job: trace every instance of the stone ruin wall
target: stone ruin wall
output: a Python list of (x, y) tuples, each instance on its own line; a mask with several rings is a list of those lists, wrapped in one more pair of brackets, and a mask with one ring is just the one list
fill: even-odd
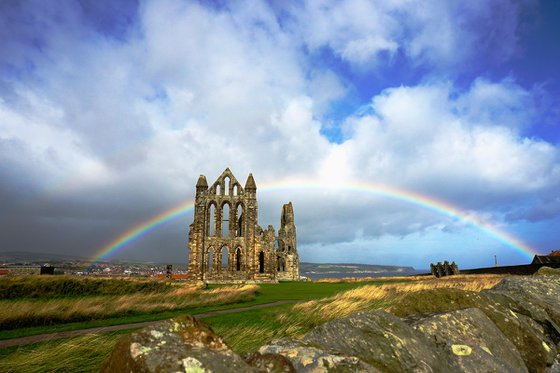
[(293, 208), (291, 202), (283, 206), (280, 229), (277, 236), (271, 224), (265, 231), (258, 224), (258, 205), (256, 197), (256, 183), (250, 173), (243, 188), (230, 170), (226, 169), (209, 188), (204, 174), (199, 177), (196, 188), (194, 220), (189, 229), (189, 277), (192, 281), (215, 282), (275, 282), (279, 280), (299, 280), (299, 257), (297, 253), (296, 231), (293, 215)]

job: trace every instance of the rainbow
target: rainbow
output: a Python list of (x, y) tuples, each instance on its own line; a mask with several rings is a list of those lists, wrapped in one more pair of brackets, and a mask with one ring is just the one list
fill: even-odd
[(180, 203), (180, 204), (157, 215), (135, 226), (124, 232), (97, 252), (97, 254), (90, 260), (94, 262), (100, 261), (109, 257), (131, 243), (142, 237), (164, 224), (188, 213), (194, 208), (194, 201), (191, 199)]
[[(486, 235), (508, 246), (529, 259), (538, 253), (535, 249), (508, 233), (484, 221), (475, 215), (467, 213), (449, 203), (430, 196), (399, 188), (371, 182), (357, 181), (338, 181), (331, 183), (320, 180), (308, 179), (285, 179), (272, 182), (258, 184), (258, 192), (273, 192), (279, 190), (319, 190), (346, 191), (369, 194), (383, 197), (414, 205), (463, 222), (474, 227)], [(120, 235), (97, 252), (91, 261), (98, 261), (106, 259), (126, 246), (164, 224), (188, 213), (194, 209), (194, 201), (191, 199), (161, 213), (133, 227)]]

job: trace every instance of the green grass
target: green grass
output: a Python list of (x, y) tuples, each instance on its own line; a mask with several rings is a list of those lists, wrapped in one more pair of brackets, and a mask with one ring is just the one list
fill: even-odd
[[(328, 297), (340, 292), (353, 289), (361, 286), (374, 284), (379, 285), (390, 283), (402, 282), (402, 280), (397, 281), (382, 281), (360, 282), (340, 282), (336, 283), (322, 282), (305, 282), (287, 281), (276, 284), (259, 284), (259, 289), (256, 298), (252, 301), (246, 302), (245, 305), (256, 304), (269, 303), (281, 300), (308, 300)], [(225, 285), (210, 285), (209, 288), (216, 288)]]
[(293, 337), (301, 334), (308, 330), (301, 328), (292, 330), (277, 317), (282, 314), (289, 314), (294, 304), (285, 304), (268, 308), (245, 311), (237, 313), (226, 314), (217, 316), (206, 317), (202, 320), (212, 327), (217, 334), (221, 336), (230, 347), (235, 351), (240, 354), (256, 350), (260, 346), (267, 343), (273, 339), (284, 337)]

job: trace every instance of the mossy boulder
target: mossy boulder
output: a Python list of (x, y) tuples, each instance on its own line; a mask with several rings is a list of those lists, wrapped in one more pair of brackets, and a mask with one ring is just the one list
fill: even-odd
[(524, 277), (506, 277), (502, 281), (492, 288), (492, 292), (501, 292), (507, 294), (520, 302), (529, 303), (544, 309), (556, 325), (560, 325), (560, 276), (528, 276)]
[(534, 275), (539, 276), (560, 276), (560, 268), (553, 268), (544, 266), (540, 268)]
[(480, 310), (476, 308), (467, 308), (423, 318), (413, 324), (416, 329), (428, 336), (441, 348), (445, 351), (454, 362), (456, 367), (453, 371), (480, 373), (487, 372), (528, 372), (525, 364), (516, 347), (509, 341), (489, 318)]
[(361, 312), (339, 320), (328, 322), (311, 330), (301, 341), (306, 344), (318, 346), (327, 352), (354, 356), (382, 371), (401, 372), (413, 371), (438, 372), (448, 371), (453, 365), (426, 336), (416, 330), (399, 318), (383, 310)]
[(224, 342), (210, 327), (191, 316), (188, 315), (157, 323), (140, 331), (124, 336), (118, 343), (102, 369), (102, 372), (202, 372), (207, 371), (220, 372), (224, 371), (249, 372), (257, 371), (231, 350)]
[(406, 317), (412, 321), (434, 314), (475, 307), (481, 310), (498, 328), (505, 337), (516, 347), (530, 371), (542, 371), (553, 364), (558, 352), (556, 346), (558, 342), (553, 322), (544, 309), (506, 292), (493, 291), (473, 292), (456, 289), (446, 289), (442, 288), (411, 293), (405, 295), (388, 310), (399, 317)]
[[(359, 358), (345, 354), (332, 354), (320, 348), (304, 344), (300, 341), (292, 339), (273, 340), (269, 345), (262, 346), (259, 350), (260, 354), (274, 356), (282, 356), (289, 360), (295, 370), (300, 373), (316, 373), (323, 372), (327, 373), (346, 372), (381, 372), (372, 366), (360, 360)], [(251, 365), (260, 367), (252, 363)]]

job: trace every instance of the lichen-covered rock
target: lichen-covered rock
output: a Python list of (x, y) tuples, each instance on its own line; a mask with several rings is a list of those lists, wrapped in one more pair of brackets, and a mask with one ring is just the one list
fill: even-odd
[(553, 268), (545, 266), (544, 266), (540, 268), (539, 269), (534, 275), (541, 276), (541, 275), (548, 276), (560, 276), (560, 268)]
[(433, 339), (435, 343), (443, 348), (456, 363), (454, 371), (471, 372), (528, 372), (524, 362), (514, 345), (507, 339), (490, 319), (480, 310), (476, 308), (469, 308), (436, 315), (422, 319), (414, 324), (415, 328)]
[(274, 373), (295, 373), (296, 371), (293, 366), (289, 359), (284, 356), (280, 354), (253, 352), (255, 353), (250, 353), (243, 358), (247, 361), (249, 365), (253, 366), (261, 372)]
[(274, 341), (269, 345), (264, 346), (259, 349), (259, 353), (275, 356), (281, 355), (285, 357), (290, 361), (297, 372), (301, 373), (344, 372), (380, 372), (370, 365), (361, 361), (357, 357), (340, 354), (334, 355), (315, 347), (304, 345), (299, 341), (288, 339)]
[(452, 370), (453, 363), (446, 355), (442, 354), (430, 340), (399, 318), (385, 311), (378, 310), (361, 312), (339, 320), (328, 322), (313, 329), (301, 340), (304, 344), (316, 346), (332, 354), (341, 354), (354, 356), (382, 371), (399, 372), (447, 372)]
[(390, 308), (391, 312), (402, 317), (407, 317), (413, 321), (423, 318), (427, 314), (431, 314), (473, 307), (480, 309), (516, 347), (530, 371), (535, 372), (542, 371), (552, 365), (557, 353), (554, 337), (551, 336), (547, 326), (552, 322), (545, 310), (523, 300), (512, 298), (508, 293), (487, 291), (479, 293), (453, 289), (435, 289), (410, 293), (406, 295)]
[(194, 318), (188, 315), (157, 323), (140, 331), (124, 336), (117, 344), (111, 355), (103, 367), (102, 372), (207, 372), (224, 372), (228, 371), (243, 372), (253, 372), (257, 370), (247, 364), (241, 357), (234, 353), (210, 327)]
[(491, 289), (495, 292), (503, 292), (516, 299), (544, 308), (550, 317), (556, 325), (560, 325), (560, 276), (527, 276), (523, 277), (507, 277)]

